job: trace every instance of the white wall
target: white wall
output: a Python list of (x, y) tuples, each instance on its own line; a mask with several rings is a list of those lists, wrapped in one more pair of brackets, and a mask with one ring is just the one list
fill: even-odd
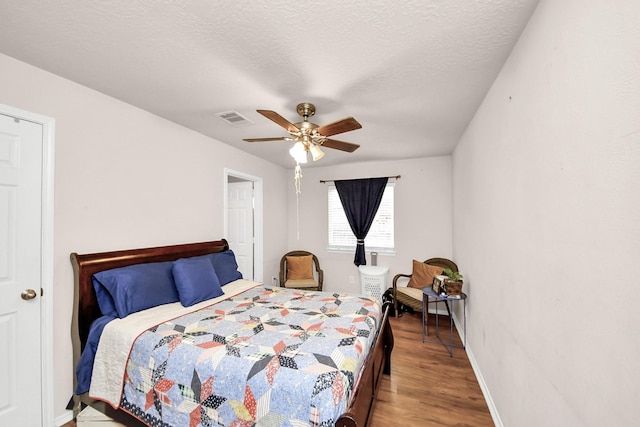
[(54, 326), (55, 334), (54, 362), (55, 400), (54, 414), (58, 419), (65, 415), (64, 409), (72, 393), (72, 359), (70, 333), (73, 291), (73, 276), (69, 256), (72, 251), (82, 253), (219, 239), (223, 237), (223, 169), (227, 168), (261, 177), (264, 181), (264, 231), (265, 246), (264, 270), (269, 272), (286, 248), (286, 240), (282, 238), (287, 232), (285, 209), (287, 198), (285, 186), (286, 170), (114, 99), (0, 54), (0, 103), (56, 119), (54, 292), (55, 310)]
[(637, 283), (640, 276), (640, 57), (640, 2), (634, 0), (603, 2), (576, 0), (554, 1), (542, 0), (518, 43), (454, 153), (454, 257), (465, 268), (469, 297), (468, 340), (504, 426), (638, 426), (637, 404), (640, 400), (640, 288)]
[[(328, 240), (327, 231), (327, 185), (318, 181), (323, 180), (350, 179), (402, 175), (395, 185), (395, 235), (396, 255), (378, 255), (378, 265), (389, 266), (389, 286), (394, 275), (398, 273), (411, 273), (412, 259), (425, 260), (431, 257), (452, 257), (452, 218), (450, 213), (452, 200), (451, 173), (451, 156), (397, 161), (375, 162), (325, 167), (302, 167), (302, 192), (299, 196), (299, 241), (297, 237), (296, 214), (296, 200), (293, 176), (293, 170), (289, 171), (287, 195), (289, 200), (288, 250), (302, 249), (311, 251), (317, 255), (324, 271), (324, 289), (328, 291), (351, 292), (360, 292), (358, 268), (353, 263), (354, 253), (331, 253), (327, 251)], [(367, 262), (370, 266), (370, 256), (367, 251)]]

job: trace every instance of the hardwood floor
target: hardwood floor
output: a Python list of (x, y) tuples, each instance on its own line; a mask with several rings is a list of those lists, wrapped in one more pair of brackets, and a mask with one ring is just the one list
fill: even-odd
[[(422, 343), (421, 313), (411, 314), (405, 313), (402, 317), (390, 319), (395, 341), (392, 357), (391, 376), (383, 375), (374, 409), (370, 426), (375, 427), (392, 426), (396, 425), (405, 427), (418, 426), (495, 426), (465, 351), (456, 347), (451, 358), (444, 346), (438, 343)], [(435, 318), (431, 315), (428, 320), (430, 336), (433, 340)], [(447, 328), (446, 338), (448, 338), (448, 319), (439, 326)], [(454, 332), (454, 342), (461, 344), (459, 337)]]
[[(371, 421), (370, 427), (400, 426), (404, 427), (447, 426), (466, 426), (481, 427), (494, 425), (485, 400), (464, 350), (456, 347), (451, 358), (443, 345), (436, 343), (422, 343), (421, 313), (413, 314), (405, 313), (402, 317), (390, 319), (395, 341), (392, 356), (392, 374), (383, 376)], [(430, 315), (429, 322), (431, 337), (434, 333), (434, 318)], [(61, 427), (75, 427), (75, 422), (70, 422)], [(448, 323), (446, 319), (440, 326), (448, 330)], [(461, 344), (459, 337), (454, 334), (457, 343)]]

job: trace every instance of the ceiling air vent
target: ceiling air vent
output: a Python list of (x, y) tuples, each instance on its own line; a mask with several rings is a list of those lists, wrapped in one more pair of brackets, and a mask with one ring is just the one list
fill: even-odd
[(235, 111), (231, 110), (226, 112), (216, 113), (215, 115), (226, 122), (234, 126), (244, 126), (254, 123), (249, 120)]

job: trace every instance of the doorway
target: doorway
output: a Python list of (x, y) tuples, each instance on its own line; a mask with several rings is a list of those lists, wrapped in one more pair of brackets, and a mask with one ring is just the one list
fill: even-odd
[(53, 425), (53, 214), (54, 120), (49, 118), (0, 104), (0, 338), (4, 346), (0, 353), (0, 425)]
[(233, 170), (225, 169), (224, 174), (225, 195), (224, 218), (224, 234), (236, 256), (239, 271), (243, 274), (243, 278), (263, 282), (263, 222), (262, 197), (263, 187), (261, 178)]

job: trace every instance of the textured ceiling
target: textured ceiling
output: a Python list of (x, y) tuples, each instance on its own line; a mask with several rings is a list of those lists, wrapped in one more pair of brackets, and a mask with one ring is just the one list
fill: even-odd
[[(330, 165), (386, 159), (402, 159), (450, 154), (501, 68), (539, 0), (408, 0), (388, 1), (354, 0), (306, 1), (282, 0), (226, 1), (196, 0), (180, 2), (173, 0), (19, 0), (0, 0), (0, 52), (134, 105), (290, 169), (295, 165), (287, 152), (292, 142), (246, 143), (242, 138), (286, 136), (286, 131), (257, 113), (256, 109), (274, 110), (292, 122), (301, 121), (294, 108), (300, 101), (314, 102), (318, 111), (310, 121), (322, 125), (353, 115), (364, 128), (338, 135), (333, 138), (362, 145), (352, 154), (330, 149), (316, 165)], [(250, 125), (235, 128), (214, 115), (232, 109), (254, 122)]]

